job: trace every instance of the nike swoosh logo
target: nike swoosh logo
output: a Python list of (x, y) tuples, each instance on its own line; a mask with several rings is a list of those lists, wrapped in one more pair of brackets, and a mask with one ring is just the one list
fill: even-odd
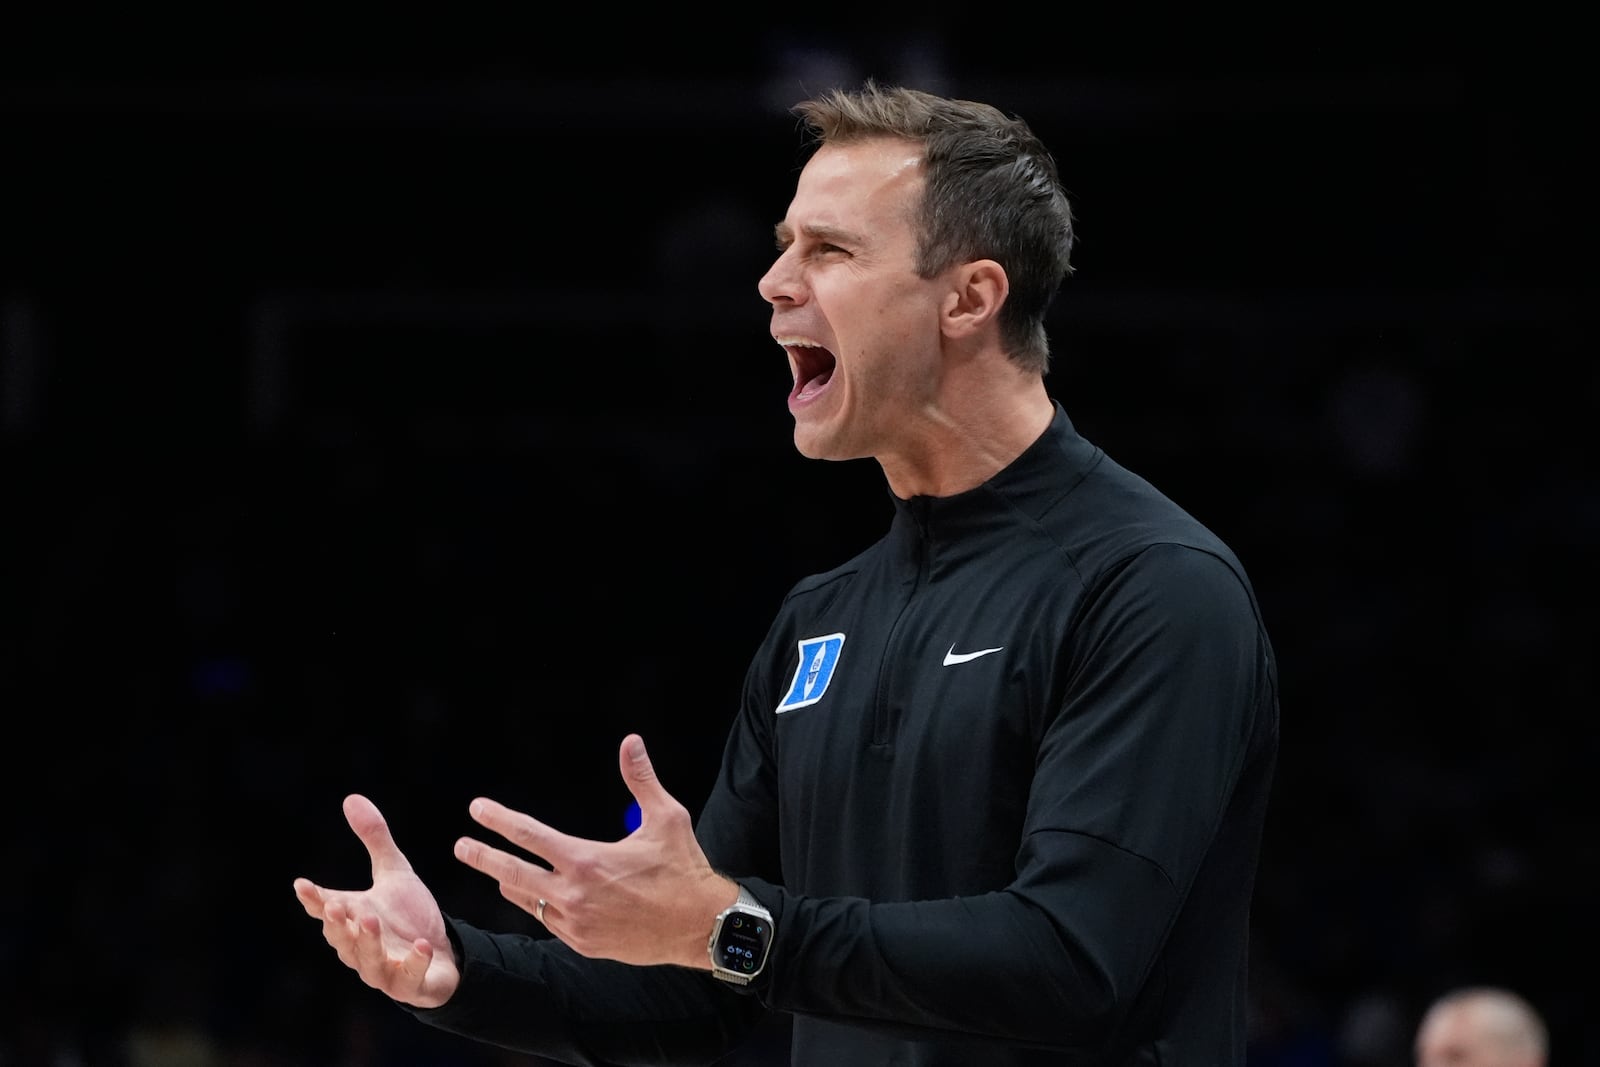
[(954, 644), (943, 658), (943, 666), (949, 666), (964, 663), (1002, 650), (1004, 646), (984, 649), (971, 652), (958, 654), (954, 652)]

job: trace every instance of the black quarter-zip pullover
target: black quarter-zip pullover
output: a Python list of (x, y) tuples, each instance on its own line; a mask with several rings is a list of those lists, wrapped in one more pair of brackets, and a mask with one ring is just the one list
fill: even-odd
[(713, 1062), (764, 1008), (792, 1013), (795, 1065), (1241, 1065), (1245, 1062), (1249, 907), (1279, 738), (1275, 659), (1248, 578), (1232, 551), (1200, 523), (1078, 434), (1058, 404), (1052, 426), (1023, 455), (983, 485), (952, 497), (899, 500), (887, 534), (855, 559), (793, 586), (750, 665), (718, 779), (696, 828), (712, 865), (743, 882), (773, 912), (776, 935), (765, 973), (745, 991), (698, 972), (581, 960), (557, 942), (493, 935), (453, 920), (464, 980), (449, 1005), (418, 1016), (444, 1028), (577, 1063)]

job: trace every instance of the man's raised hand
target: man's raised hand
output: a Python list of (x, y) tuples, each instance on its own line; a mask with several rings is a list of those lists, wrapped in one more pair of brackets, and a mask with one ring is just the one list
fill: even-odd
[(310, 917), (321, 920), (324, 938), (366, 984), (403, 1003), (422, 1008), (436, 1007), (446, 1002), (461, 981), (438, 903), (398, 848), (379, 809), (366, 797), (353, 794), (344, 799), (345, 818), (370, 855), (372, 887), (362, 890), (331, 890), (302, 877), (294, 880), (294, 892)]

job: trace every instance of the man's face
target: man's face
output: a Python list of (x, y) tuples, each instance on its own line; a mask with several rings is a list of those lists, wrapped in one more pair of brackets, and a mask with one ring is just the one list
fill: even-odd
[(915, 270), (916, 238), (913, 215), (923, 193), (922, 156), (919, 146), (899, 139), (882, 138), (860, 143), (820, 148), (803, 169), (785, 219), (777, 227), (780, 255), (758, 285), (761, 294), (772, 306), (771, 332), (788, 353), (795, 384), (789, 398), (797, 449), (810, 458), (838, 459), (888, 456), (912, 444), (918, 413), (937, 386), (940, 348), (939, 313), (948, 288), (940, 278), (922, 279)]

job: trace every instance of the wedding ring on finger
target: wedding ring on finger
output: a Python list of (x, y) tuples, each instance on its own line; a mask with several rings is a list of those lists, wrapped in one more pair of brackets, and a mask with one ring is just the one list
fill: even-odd
[(545, 922), (544, 913), (547, 903), (546, 899), (540, 898), (537, 901), (534, 914), (537, 920), (542, 924)]

